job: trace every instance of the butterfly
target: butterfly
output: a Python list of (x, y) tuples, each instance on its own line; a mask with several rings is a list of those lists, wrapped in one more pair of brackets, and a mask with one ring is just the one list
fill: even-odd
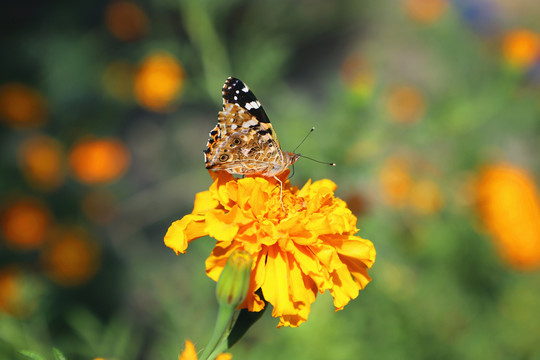
[(207, 148), (204, 152), (206, 169), (226, 171), (232, 174), (251, 175), (275, 178), (282, 185), (281, 181), (276, 176), (282, 173), (301, 156), (300, 155), (282, 150), (273, 128), (262, 106), (248, 86), (240, 80), (230, 76), (226, 81), (222, 89), (223, 109), (218, 115), (218, 123), (210, 133)]

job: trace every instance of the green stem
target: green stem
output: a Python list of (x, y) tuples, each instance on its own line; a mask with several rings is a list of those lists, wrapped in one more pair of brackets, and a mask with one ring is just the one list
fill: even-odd
[(228, 348), (228, 344), (227, 339), (237, 318), (237, 313), (233, 307), (220, 306), (214, 330), (211, 339), (200, 357), (201, 360), (212, 360), (216, 358), (218, 354), (224, 351)]
[(224, 76), (230, 75), (230, 66), (226, 49), (219, 37), (209, 12), (208, 3), (200, 0), (185, 0), (180, 2), (180, 11), (185, 23), (185, 28), (191, 41), (199, 51), (203, 68), (203, 73), (205, 77), (206, 90), (210, 94), (214, 94), (216, 83), (222, 83)]

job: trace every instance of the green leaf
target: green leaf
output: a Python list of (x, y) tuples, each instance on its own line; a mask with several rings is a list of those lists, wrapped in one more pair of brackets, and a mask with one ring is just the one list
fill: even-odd
[(56, 348), (53, 348), (53, 352), (55, 357), (55, 360), (67, 360), (66, 358), (61, 351)]
[(45, 360), (45, 358), (39, 354), (35, 352), (28, 350), (22, 350), (18, 352), (27, 358), (33, 360)]

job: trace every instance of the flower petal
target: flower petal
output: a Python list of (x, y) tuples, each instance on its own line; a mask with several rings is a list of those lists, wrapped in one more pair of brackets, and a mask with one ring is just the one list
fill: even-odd
[(248, 293), (244, 303), (239, 306), (239, 308), (246, 308), (250, 311), (257, 312), (263, 310), (266, 304), (256, 293), (261, 287), (264, 282), (266, 274), (266, 269), (264, 265), (266, 258), (266, 253), (261, 251), (259, 254), (258, 258), (254, 261), (253, 266)]
[(206, 224), (206, 228), (205, 228), (209, 235), (219, 241), (229, 242), (233, 240), (239, 229), (241, 224), (249, 220), (244, 217), (239, 211), (238, 207), (234, 206), (228, 213), (222, 210), (214, 210), (207, 212), (205, 216)]
[(210, 171), (209, 172), (214, 180), (214, 183), (210, 186), (209, 190), (213, 198), (217, 200), (223, 207), (229, 208), (234, 205), (234, 201), (229, 195), (230, 186), (236, 186), (236, 179), (232, 175), (225, 171), (214, 172)]
[(222, 271), (229, 257), (235, 250), (239, 249), (237, 244), (227, 244), (220, 241), (212, 251), (211, 255), (207, 258), (205, 262), (206, 270), (207, 275), (212, 279), (217, 282)]
[(232, 359), (232, 355), (229, 353), (221, 353), (223, 354), (219, 354), (216, 358), (216, 360), (230, 360)]
[(290, 303), (289, 298), (289, 278), (288, 265), (284, 255), (276, 245), (268, 248), (268, 253), (266, 261), (266, 277), (262, 286), (263, 295), (266, 300), (273, 305), (273, 310), (272, 314), (274, 317), (278, 317), (284, 314), (289, 314), (293, 313), (292, 308), (293, 304)]
[(332, 273), (333, 281), (335, 285), (329, 290), (334, 299), (334, 305), (337, 310), (341, 310), (350, 300), (355, 298), (358, 296), (360, 287), (358, 285), (353, 279), (348, 269), (345, 266), (339, 269), (338, 269)]
[(189, 340), (186, 340), (185, 344), (185, 348), (181, 355), (179, 356), (179, 360), (196, 360), (198, 359), (197, 355), (196, 350), (193, 343)]
[(204, 191), (196, 194), (195, 199), (194, 208), (192, 214), (202, 214), (212, 209), (215, 209), (220, 203), (215, 199), (210, 191)]
[(180, 220), (173, 222), (169, 228), (165, 236), (164, 241), (166, 245), (174, 250), (178, 256), (179, 253), (185, 253), (188, 243), (202, 236), (209, 235), (205, 228), (204, 216), (190, 214), (185, 216)]

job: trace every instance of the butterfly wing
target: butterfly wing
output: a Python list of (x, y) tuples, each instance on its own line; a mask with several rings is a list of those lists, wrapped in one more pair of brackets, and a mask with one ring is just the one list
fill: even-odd
[(210, 138), (207, 144), (208, 148), (204, 151), (206, 168), (214, 170), (224, 170), (234, 174), (261, 174), (276, 173), (275, 169), (286, 168), (288, 160), (281, 150), (273, 128), (262, 106), (250, 89), (239, 79), (229, 77), (223, 87), (223, 110), (219, 112), (217, 125), (210, 133)]

